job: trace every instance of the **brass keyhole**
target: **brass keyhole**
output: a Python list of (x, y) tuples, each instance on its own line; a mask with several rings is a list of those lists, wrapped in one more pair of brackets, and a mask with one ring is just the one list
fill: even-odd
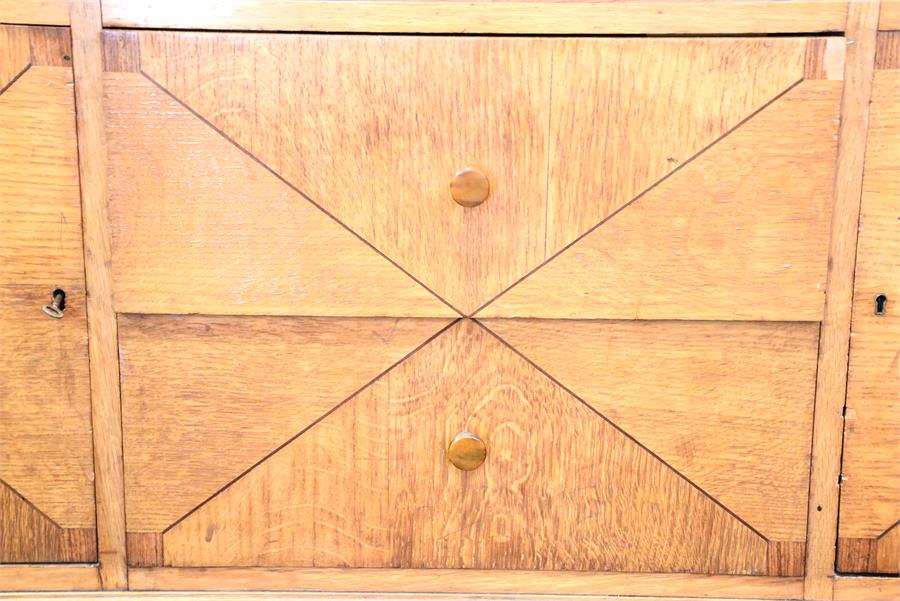
[(878, 295), (875, 299), (875, 308), (874, 315), (881, 316), (885, 315), (888, 298), (884, 293)]

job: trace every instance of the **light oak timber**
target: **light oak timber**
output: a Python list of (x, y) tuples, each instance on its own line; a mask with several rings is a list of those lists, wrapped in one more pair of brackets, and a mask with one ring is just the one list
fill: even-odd
[(31, 64), (37, 66), (71, 67), (71, 57), (72, 51), (70, 29), (65, 27), (35, 26), (27, 27), (29, 33), (31, 56)]
[[(96, 560), (94, 504), (92, 480), (90, 406), (74, 106), (71, 68), (32, 66), (0, 94), (0, 129), (5, 133), (0, 152), (0, 241), (0, 329), (3, 333), (0, 352), (0, 563), (87, 561)], [(49, 319), (41, 310), (57, 286), (66, 290), (67, 310), (63, 320)], [(11, 30), (27, 64), (31, 62), (31, 41), (42, 33), (31, 28), (2, 28), (0, 38)]]
[(838, 571), (846, 573), (853, 573), (895, 575), (900, 575), (900, 521), (876, 537), (872, 538), (850, 538), (842, 536), (838, 539)]
[(452, 322), (444, 319), (234, 317), (120, 315), (119, 323), (128, 533), (162, 532), (248, 469), (342, 403)]
[(0, 553), (0, 563), (42, 563), (65, 562), (88, 562), (96, 559), (96, 533), (94, 528), (62, 528), (4, 483), (0, 481)]
[(480, 317), (503, 317), (816, 321), (822, 318), (825, 287), (827, 242), (835, 158), (835, 138), (841, 82), (818, 80), (801, 82), (694, 159), (525, 278), (476, 315)]
[(854, 577), (836, 577), (834, 584), (834, 601), (896, 601), (900, 596), (900, 578)]
[(844, 403), (846, 396), (853, 286), (865, 151), (874, 66), (879, 5), (877, 1), (852, 1), (849, 8), (846, 31), (847, 47), (838, 148), (838, 155), (832, 207), (824, 313), (820, 336), (812, 451), (804, 599), (828, 600), (832, 598), (835, 566)]
[(107, 205), (107, 181), (103, 99), (103, 59), (99, 0), (72, 0), (71, 15), (80, 177), (82, 201), (82, 219), (87, 303), (92, 419), (100, 585), (105, 589), (125, 589), (127, 585), (123, 460), (116, 319), (112, 303), (112, 284), (109, 266), (112, 258)]
[[(510, 38), (449, 38), (238, 35), (143, 32), (139, 34), (142, 69), (159, 84), (465, 314), (484, 304), (544, 260), (548, 253), (590, 227), (698, 151), (803, 77), (808, 39), (627, 40), (577, 40)], [(453, 174), (465, 166), (482, 170), (490, 181), (490, 197), (475, 208), (453, 205), (447, 190)], [(587, 92), (571, 73), (595, 73)], [(597, 114), (611, 118), (599, 124), (613, 133), (595, 136)], [(619, 140), (614, 148), (593, 148), (593, 140)], [(614, 107), (635, 106), (625, 119)], [(636, 90), (632, 82), (645, 79), (655, 83)], [(667, 90), (667, 103), (656, 102), (660, 89)], [(346, 76), (337, 80), (328, 74), (338, 68)], [(600, 199), (595, 172), (603, 172)], [(582, 200), (578, 212), (570, 210), (576, 197)], [(452, 64), (439, 57), (455, 56)]]
[(323, 591), (369, 593), (375, 588), (388, 594), (407, 594), (415, 599), (415, 594), (432, 593), (482, 595), (599, 595), (599, 591), (609, 595), (648, 597), (663, 596), (669, 601), (678, 596), (707, 599), (733, 598), (764, 599), (793, 599), (802, 596), (802, 579), (786, 578), (676, 574), (635, 574), (627, 573), (484, 570), (327, 568), (135, 568), (130, 571), (132, 590), (194, 590), (221, 591), (257, 588), (264, 582), (267, 591)]
[[(856, 264), (845, 424), (839, 534), (839, 547), (859, 547), (864, 539), (870, 539), (871, 553), (858, 554), (859, 562), (854, 564), (850, 553), (839, 554), (838, 570), (845, 572), (891, 572), (900, 575), (900, 528), (896, 528), (893, 536), (884, 536), (900, 519), (900, 376), (895, 360), (900, 349), (900, 302), (900, 241), (900, 74), (900, 70), (877, 70), (875, 74), (872, 95)], [(875, 298), (883, 293), (888, 298), (884, 315), (875, 315)]]
[[(470, 313), (544, 258), (547, 131), (550, 107), (550, 46), (554, 40), (522, 38), (236, 34), (139, 32), (142, 71), (462, 313)], [(477, 207), (461, 207), (451, 198), (450, 181), (464, 168), (479, 169), (490, 181), (490, 197)]]
[(881, 0), (881, 11), (879, 25), (879, 30), (900, 30), (900, 0)]
[(548, 256), (553, 255), (698, 153), (803, 78), (808, 40), (801, 38), (755, 39), (712, 39), (581, 39), (561, 41), (554, 47), (546, 244)]
[(65, 26), (70, 24), (70, 4), (81, 0), (0, 0), (0, 23), (32, 25), (44, 25)]
[(205, 0), (192, 2), (190, 10), (175, 0), (157, 0), (139, 3), (128, 0), (103, 0), (105, 26), (189, 29), (217, 29), (301, 31), (447, 33), (606, 34), (670, 34), (777, 33), (841, 31), (845, 23), (846, 1), (824, 0), (797, 0), (790, 2), (771, 0), (715, 0), (704, 2), (677, 0), (658, 1), (632, 0), (616, 2), (539, 2), (517, 1), (491, 2), (348, 0), (338, 2), (331, 0)]
[[(252, 566), (359, 567), (661, 571), (760, 574), (767, 572), (765, 540), (473, 322), (463, 319), (168, 530), (163, 537), (164, 561), (171, 566)], [(471, 472), (461, 471), (448, 462), (447, 443), (460, 431), (474, 432), (484, 440), (488, 451), (485, 463)]]
[(29, 36), (27, 28), (0, 25), (0, 91), (5, 90), (30, 64), (31, 57)]
[(816, 79), (843, 80), (844, 65), (846, 50), (846, 44), (844, 38), (829, 37), (808, 38), (807, 46), (804, 79)]
[[(100, 585), (97, 566), (82, 564), (9, 564), (0, 566), (0, 591), (4, 591), (4, 597), (16, 597), (9, 594), (19, 591), (92, 591), (98, 589)], [(19, 598), (33, 598), (33, 596), (19, 596)], [(59, 598), (58, 594), (53, 598)]]
[(350, 316), (452, 316), (456, 313), (405, 273), (191, 113), (145, 77), (135, 73), (109, 73), (105, 76), (108, 144), (109, 206), (112, 234), (112, 274), (117, 312)]
[(890, 31), (888, 32), (879, 32), (877, 38), (876, 58), (875, 67), (876, 70), (885, 69), (900, 69), (900, 31)]
[(483, 323), (517, 351), (700, 487), (771, 541), (802, 542), (806, 539), (806, 501), (819, 324), (795, 323), (543, 320), (521, 319), (487, 319)]

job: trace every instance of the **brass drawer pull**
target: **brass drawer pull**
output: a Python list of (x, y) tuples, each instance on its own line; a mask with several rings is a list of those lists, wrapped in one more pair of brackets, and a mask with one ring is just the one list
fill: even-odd
[(471, 208), (480, 204), (486, 200), (490, 192), (490, 184), (488, 178), (481, 172), (471, 168), (467, 168), (457, 173), (450, 182), (450, 193), (453, 200), (463, 207)]
[(64, 316), (65, 302), (65, 292), (60, 289), (53, 290), (51, 303), (42, 307), (44, 313), (49, 316), (56, 319), (60, 319)]
[(469, 471), (476, 469), (485, 461), (486, 455), (486, 446), (483, 440), (475, 434), (470, 432), (461, 432), (454, 437), (450, 443), (448, 449), (448, 457), (451, 463), (460, 470)]

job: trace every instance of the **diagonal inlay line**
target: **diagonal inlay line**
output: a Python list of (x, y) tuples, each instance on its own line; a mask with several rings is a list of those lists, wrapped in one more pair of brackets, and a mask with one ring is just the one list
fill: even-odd
[(304, 192), (298, 188), (211, 122), (205, 118), (141, 69), (140, 74), (169, 97), (255, 162), (300, 196), (311, 204), (407, 276), (460, 316), (464, 317), (465, 313), (454, 306), (384, 253), (344, 223)]
[(631, 441), (649, 454), (719, 507), (767, 543), (771, 542), (768, 538), (716, 498), (698, 485), (633, 436), (570, 389), (532, 360), (500, 336), (479, 320), (472, 320), (493, 337), (570, 395), (579, 401)]
[(32, 63), (28, 63), (25, 67), (6, 84), (0, 91), (0, 95), (4, 94), (10, 87), (14, 84), (32, 67)]
[(6, 488), (12, 495), (18, 498), (26, 505), (35, 511), (39, 515), (46, 520), (52, 525), (60, 530), (64, 530), (64, 528), (52, 518), (44, 512), (16, 489), (4, 480), (0, 478), (0, 487)]
[(645, 196), (696, 160), (759, 114), (798, 86), (805, 79), (801, 78), (765, 103), (714, 140), (691, 156), (674, 169), (663, 176), (630, 200), (611, 213), (552, 255), (540, 263), (505, 289), (482, 305), (467, 317), (473, 317), (538, 271), (627, 208)]
[(455, 318), (410, 351), (394, 363), (367, 382), (346, 398), (338, 403), (294, 435), (289, 438), (225, 484), (204, 500), (184, 515), (163, 530), (163, 535), (196, 512), (234, 484), (241, 480), (265, 462), (347, 403), (356, 397), (390, 372), (424, 348), (459, 322), (463, 318)]

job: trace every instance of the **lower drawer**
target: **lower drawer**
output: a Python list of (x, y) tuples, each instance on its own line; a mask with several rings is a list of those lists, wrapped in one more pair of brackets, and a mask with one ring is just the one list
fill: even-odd
[[(805, 548), (807, 488), (818, 325), (803, 323), (513, 320), (156, 316), (119, 316), (129, 558), (132, 565), (450, 568), (623, 571), (766, 575), (801, 575)], [(485, 461), (468, 472), (453, 465), (458, 433), (486, 449)]]

